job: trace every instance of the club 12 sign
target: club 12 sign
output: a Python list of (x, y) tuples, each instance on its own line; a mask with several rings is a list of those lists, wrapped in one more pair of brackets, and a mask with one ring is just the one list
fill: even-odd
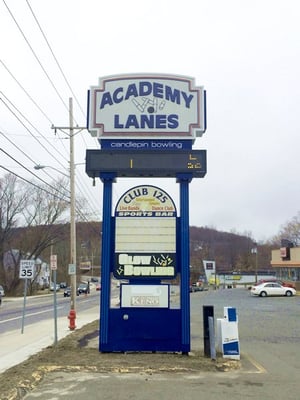
[(185, 76), (153, 74), (133, 74), (129, 75), (110, 76), (99, 79), (99, 85), (90, 88), (88, 96), (88, 128), (91, 134), (101, 139), (136, 138), (159, 138), (190, 139), (194, 140), (196, 136), (200, 136), (206, 131), (206, 115), (205, 90), (201, 87), (195, 87), (194, 79)]

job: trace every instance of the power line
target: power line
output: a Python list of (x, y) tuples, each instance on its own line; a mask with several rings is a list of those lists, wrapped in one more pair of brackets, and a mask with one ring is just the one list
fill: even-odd
[(49, 82), (59, 98), (66, 109), (68, 110), (68, 106), (67, 105), (58, 91), (58, 90), (47, 72), (36, 53), (30, 43), (20, 26), (17, 21), (10, 9), (6, 3), (5, 0), (3, 0), (4, 4), (6, 7), (11, 17), (15, 23), (18, 29), (22, 36), (32, 53), (34, 57), (38, 63)]
[[(0, 151), (4, 152), (3, 153), (14, 161), (24, 169), (32, 175), (34, 176), (48, 186), (55, 190), (59, 192), (55, 187), (45, 181), (35, 174), (30, 170), (13, 157), (6, 152), (6, 151), (1, 148), (0, 147)], [(65, 196), (64, 192), (63, 194), (62, 192), (61, 194)]]
[[(62, 76), (77, 104), (81, 112), (85, 119), (86, 121), (86, 113), (82, 108), (79, 101), (72, 88), (54, 52), (49, 42), (43, 29), (42, 28), (40, 23), (28, 0), (26, 0), (26, 2), (35, 21), (40, 31), (55, 62)], [(86, 146), (87, 146), (87, 144), (84, 136), (81, 136)]]
[(1, 134), (15, 147), (27, 158), (35, 165), (36, 163), (36, 161), (34, 160), (27, 154), (21, 149), (12, 141), (3, 133), (5, 132), (0, 131), (0, 135)]
[[(29, 41), (25, 35), (20, 25), (17, 21), (12, 12), (4, 0), (3, 1), (10, 15), (17, 27), (22, 36), (35, 58), (50, 83), (60, 99), (66, 108), (67, 108), (66, 104), (59, 93), (54, 83), (51, 79), (45, 68), (42, 64), (38, 56), (31, 45)], [(73, 95), (76, 101), (84, 116), (85, 114), (80, 106), (79, 102), (72, 89), (63, 71), (61, 66), (58, 61), (40, 24), (33, 10), (28, 1), (27, 0), (27, 4), (35, 21), (38, 26), (41, 33), (56, 63), (69, 89)], [(2, 65), (21, 88), (33, 103), (39, 110), (48, 121), (51, 122), (50, 118), (47, 115), (38, 105), (30, 95), (19, 82), (10, 71), (3, 61), (1, 61)], [(60, 161), (50, 153), (25, 125), (17, 116), (5, 102), (3, 102), (4, 104), (9, 110), (29, 132), (50, 155), (61, 165)], [(29, 124), (38, 132), (38, 131), (22, 113), (11, 103), (5, 95), (7, 100), (18, 112), (25, 120)], [(81, 192), (84, 185), (82, 182), (78, 187)], [(52, 146), (52, 144), (48, 142), (57, 152), (57, 147)], [(64, 159), (65, 157), (61, 153), (60, 154)], [(84, 141), (85, 142), (84, 136), (81, 136)], [(45, 139), (41, 133), (41, 137)], [(88, 192), (85, 192), (85, 196), (86, 196)], [(92, 198), (89, 194), (88, 197)]]
[[(59, 196), (54, 193), (50, 192), (44, 188), (38, 185), (15, 173), (9, 169), (2, 165), (0, 165), (0, 168), (4, 169), (7, 172), (15, 176), (21, 180), (35, 187), (40, 190), (41, 190), (54, 197), (55, 197), (60, 200), (70, 203), (70, 200)], [(76, 207), (76, 211), (83, 221), (89, 222), (85, 215), (81, 212), (80, 208)], [(46, 182), (44, 181), (34, 174), (33, 174), (35, 177), (39, 179), (47, 185), (54, 189), (56, 192), (57, 190), (58, 189), (50, 185)], [(27, 168), (24, 169), (28, 170), (30, 172)], [(0, 150), (4, 151), (1, 149), (0, 149)]]
[(30, 10), (35, 21), (38, 26), (41, 33), (56, 63), (56, 64), (60, 71), (62, 75), (76, 102), (84, 117), (86, 118), (85, 112), (83, 110), (73, 90), (64, 73), (60, 64), (57, 59), (51, 46), (34, 12), (28, 0), (26, 0), (26, 2)]
[(37, 108), (46, 119), (47, 119), (50, 124), (52, 124), (51, 118), (47, 116), (47, 115), (41, 108), (36, 101), (32, 98), (28, 92), (21, 84), (17, 79), (12, 73), (6, 65), (1, 59), (0, 62), (9, 74), (14, 80), (26, 95), (30, 100)]
[[(4, 132), (0, 131), (0, 134), (3, 135), (6, 140), (19, 151), (27, 158), (31, 161), (33, 165), (36, 165), (36, 160), (34, 160), (26, 153), (13, 142)], [(24, 165), (17, 161), (15, 158), (5, 151), (1, 149), (5, 154), (19, 164), (21, 168), (25, 169), (26, 170), (43, 182), (43, 183), (47, 184), (49, 184), (31, 171)], [(85, 191), (82, 190), (82, 186), (79, 186), (77, 181), (76, 186), (85, 198), (86, 197), (90, 198), (90, 200), (88, 203), (90, 205), (93, 200), (88, 191), (86, 191), (86, 187), (85, 186)], [(46, 175), (50, 178), (54, 180), (53, 176), (50, 174), (45, 170), (43, 170)], [(81, 185), (85, 185), (85, 181), (81, 181), (80, 183)], [(78, 209), (78, 213), (80, 213), (80, 209)], [(97, 207), (94, 208), (97, 209)]]
[[(56, 195), (55, 193), (52, 193), (45, 189), (46, 188), (41, 187), (21, 176), (15, 173), (2, 165), (0, 165), (0, 169), (1, 168), (17, 177), (18, 178), (37, 188), (53, 196), (54, 197), (58, 198), (59, 200), (66, 201), (66, 199)], [(68, 203), (70, 202), (68, 201), (67, 201)]]
[[(57, 161), (60, 165), (64, 167), (60, 160), (59, 160), (53, 155), (54, 154), (49, 152), (48, 148), (43, 145), (36, 136), (35, 137), (32, 133), (25, 125), (16, 114), (1, 97), (0, 99), (5, 106), (14, 116), (23, 126), (30, 134), (44, 149), (47, 153)], [(4, 94), (1, 90), (0, 92), (10, 104), (23, 118), (36, 132), (40, 134), (40, 135), (53, 149), (59, 153), (61, 157), (65, 157), (57, 150), (57, 148), (50, 143), (38, 130), (38, 129), (33, 126), (33, 125), (21, 112)]]

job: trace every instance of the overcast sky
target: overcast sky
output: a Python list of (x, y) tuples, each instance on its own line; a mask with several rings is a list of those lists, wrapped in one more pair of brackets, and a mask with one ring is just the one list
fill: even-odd
[[(68, 99), (73, 96), (75, 124), (86, 126), (86, 100), (89, 87), (97, 84), (99, 77), (116, 74), (137, 73), (166, 73), (184, 75), (194, 78), (197, 86), (204, 86), (207, 92), (207, 130), (203, 137), (196, 140), (194, 148), (207, 150), (207, 175), (202, 179), (194, 179), (190, 185), (190, 224), (196, 226), (208, 226), (224, 231), (234, 231), (251, 235), (256, 240), (266, 240), (278, 233), (281, 226), (297, 214), (300, 209), (299, 155), (300, 149), (300, 23), (300, 5), (298, 0), (164, 0), (148, 2), (133, 0), (72, 0), (0, 0), (0, 80), (1, 84), (0, 121), (1, 165), (27, 179), (32, 179), (31, 171), (48, 181), (57, 177), (56, 168), (68, 173), (69, 141), (61, 131), (55, 134), (51, 126), (69, 126)], [(101, 217), (102, 211), (102, 184), (98, 181), (95, 188), (85, 173), (83, 164), (76, 166), (77, 192), (88, 197), (91, 208)], [(75, 137), (76, 163), (80, 164), (84, 162), (86, 148), (98, 148), (98, 143), (84, 130)], [(130, 187), (145, 183), (145, 180), (119, 179), (113, 187), (116, 200)], [(177, 201), (178, 185), (174, 179), (147, 180), (164, 189)], [(33, 170), (34, 163), (51, 166), (47, 172)], [(7, 172), (0, 167), (0, 176)]]

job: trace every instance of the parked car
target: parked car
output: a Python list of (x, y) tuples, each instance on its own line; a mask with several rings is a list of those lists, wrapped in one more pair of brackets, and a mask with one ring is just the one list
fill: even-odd
[(285, 287), (290, 287), (295, 289), (295, 287), (292, 283), (286, 282), (275, 278), (272, 278), (268, 279), (262, 279), (258, 281), (258, 282), (253, 285), (255, 286), (260, 285), (260, 284), (269, 282), (272, 283), (277, 283)]
[(67, 288), (67, 283), (65, 282), (61, 282), (60, 284), (60, 288), (65, 289), (63, 288)]
[(191, 285), (190, 283), (189, 291), (192, 292), (202, 291), (204, 290), (203, 286), (196, 283), (192, 283)]
[[(50, 285), (50, 291), (54, 291), (55, 287), (55, 286), (53, 282), (51, 282)], [(56, 291), (59, 291), (60, 289), (60, 285), (58, 284), (56, 284)]]
[(251, 290), (251, 294), (254, 295), (262, 297), (271, 296), (286, 296), (290, 297), (291, 296), (296, 295), (296, 291), (294, 288), (288, 287), (283, 286), (276, 282), (266, 282), (264, 283), (259, 284), (261, 285), (256, 285), (252, 286)]
[(96, 285), (96, 291), (100, 291), (101, 289), (101, 285), (102, 284), (98, 283)]

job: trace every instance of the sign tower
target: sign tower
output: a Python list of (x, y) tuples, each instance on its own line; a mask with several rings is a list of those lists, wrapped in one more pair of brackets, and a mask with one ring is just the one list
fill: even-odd
[[(86, 150), (86, 173), (93, 179), (100, 178), (103, 184), (102, 259), (100, 327), (99, 350), (103, 352), (120, 351), (167, 351), (188, 353), (190, 349), (189, 246), (189, 183), (194, 178), (203, 178), (206, 173), (206, 150), (192, 150), (194, 140), (206, 131), (206, 94), (203, 87), (196, 87), (193, 79), (185, 76), (158, 74), (131, 74), (106, 77), (99, 79), (99, 85), (90, 88), (88, 96), (88, 128), (92, 136), (97, 136), (101, 146), (101, 150)], [(180, 191), (179, 217), (174, 202), (165, 190), (155, 186), (144, 184), (147, 177), (176, 178)], [(117, 178), (124, 177), (143, 178), (143, 184), (129, 189), (121, 196), (113, 214), (112, 205), (112, 187)], [(120, 280), (120, 306), (111, 306), (111, 276)], [(170, 303), (170, 288), (173, 281), (179, 283), (180, 305), (174, 309)]]

